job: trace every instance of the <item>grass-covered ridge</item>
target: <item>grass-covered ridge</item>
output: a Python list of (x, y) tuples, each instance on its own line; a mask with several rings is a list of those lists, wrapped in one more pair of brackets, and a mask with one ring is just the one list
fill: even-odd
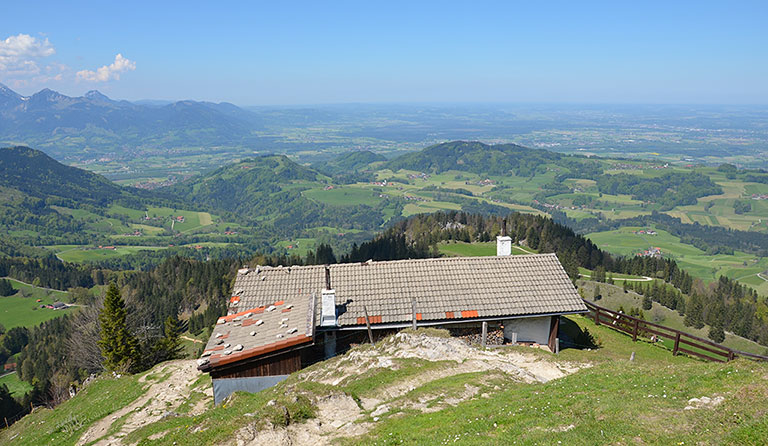
[[(768, 437), (768, 407), (763, 403), (768, 397), (768, 365), (744, 360), (719, 365), (671, 355), (667, 350), (644, 342), (633, 343), (628, 337), (576, 315), (568, 325), (587, 328), (601, 347), (595, 350), (565, 349), (557, 356), (527, 348), (510, 348), (502, 355), (522, 355), (530, 361), (580, 368), (572, 374), (544, 383), (527, 382), (498, 370), (480, 367), (496, 351), (482, 352), (458, 362), (445, 358), (435, 361), (403, 357), (390, 363), (376, 365), (398, 349), (397, 340), (381, 342), (375, 350), (367, 345), (298, 373), (274, 388), (255, 394), (237, 394), (218, 407), (207, 406), (201, 413), (188, 413), (201, 400), (197, 390), (210, 386), (210, 380), (191, 380), (189, 395), (173, 416), (160, 418), (126, 434), (124, 444), (192, 445), (266, 441), (296, 441), (301, 438), (337, 444), (545, 444), (697, 444), (762, 445)], [(0, 443), (13, 439), (14, 444), (73, 444), (99, 417), (108, 419), (130, 400), (138, 398), (152, 382), (167, 383), (161, 364), (140, 381), (137, 377), (99, 380), (73, 399), (55, 410), (39, 410), (0, 434)], [(110, 432), (117, 432), (131, 417), (122, 415)], [(709, 397), (719, 403), (700, 404), (691, 398)], [(363, 373), (352, 373), (355, 364)], [(634, 351), (635, 361), (628, 360)]]

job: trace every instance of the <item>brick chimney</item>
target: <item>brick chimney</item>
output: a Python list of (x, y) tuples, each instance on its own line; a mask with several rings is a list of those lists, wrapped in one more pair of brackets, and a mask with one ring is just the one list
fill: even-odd
[(326, 280), (326, 284), (325, 289), (322, 290), (322, 298), (321, 302), (322, 306), (321, 323), (321, 327), (330, 327), (337, 326), (335, 296), (335, 290), (331, 288), (330, 269), (328, 265), (325, 266)]
[(506, 219), (503, 219), (501, 229), (501, 235), (497, 237), (497, 256), (511, 256), (512, 241), (511, 237), (506, 235)]

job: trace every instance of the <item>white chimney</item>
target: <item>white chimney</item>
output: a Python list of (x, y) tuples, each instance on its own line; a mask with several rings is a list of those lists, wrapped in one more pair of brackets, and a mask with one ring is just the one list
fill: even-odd
[(335, 294), (335, 290), (324, 289), (322, 292), (322, 307), (321, 326), (326, 327), (333, 326), (337, 326), (336, 315)]
[(337, 326), (335, 298), (335, 290), (331, 288), (330, 275), (330, 268), (326, 265), (326, 287), (322, 291), (322, 298), (321, 302), (322, 306), (321, 323), (321, 327)]
[(511, 237), (507, 236), (497, 236), (497, 256), (510, 256), (512, 247), (512, 241)]
[(506, 229), (507, 223), (506, 218), (502, 220), (501, 228), (501, 232), (500, 236), (497, 236), (497, 256), (511, 256), (512, 242), (511, 237), (507, 236)]

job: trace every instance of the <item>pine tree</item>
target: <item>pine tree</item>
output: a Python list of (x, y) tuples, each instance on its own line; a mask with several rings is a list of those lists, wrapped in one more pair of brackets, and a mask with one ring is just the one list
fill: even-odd
[(703, 316), (703, 305), (700, 297), (694, 294), (690, 298), (689, 302), (686, 306), (686, 314), (684, 320), (684, 324), (687, 326), (693, 326), (698, 329), (704, 327)]
[(710, 328), (708, 335), (709, 338), (718, 343), (722, 343), (725, 339), (725, 335), (722, 323), (718, 321), (713, 325)]
[(593, 297), (593, 301), (599, 301), (602, 297), (599, 285), (596, 285), (594, 289)]
[(642, 309), (644, 310), (648, 310), (652, 309), (652, 301), (649, 296), (644, 296), (642, 303)]
[(0, 279), (0, 296), (10, 296), (16, 293), (16, 290), (12, 288), (11, 282), (7, 279)]
[(160, 361), (176, 359), (181, 358), (183, 349), (181, 345), (179, 321), (170, 315), (164, 322), (164, 337), (156, 346)]
[(115, 370), (129, 368), (138, 364), (138, 355), (139, 349), (137, 340), (128, 330), (126, 323), (126, 313), (125, 304), (119, 290), (115, 284), (111, 283), (106, 294), (102, 311), (99, 317), (101, 327), (99, 344), (102, 354), (105, 359), (105, 365), (108, 370)]

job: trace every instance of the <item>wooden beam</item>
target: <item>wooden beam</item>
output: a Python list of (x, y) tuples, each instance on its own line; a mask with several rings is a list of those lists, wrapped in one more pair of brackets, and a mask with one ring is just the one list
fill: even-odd
[(375, 347), (375, 346), (372, 334), (372, 329), (371, 329), (369, 317), (366, 306), (363, 306), (364, 313), (367, 330), (370, 343)]

